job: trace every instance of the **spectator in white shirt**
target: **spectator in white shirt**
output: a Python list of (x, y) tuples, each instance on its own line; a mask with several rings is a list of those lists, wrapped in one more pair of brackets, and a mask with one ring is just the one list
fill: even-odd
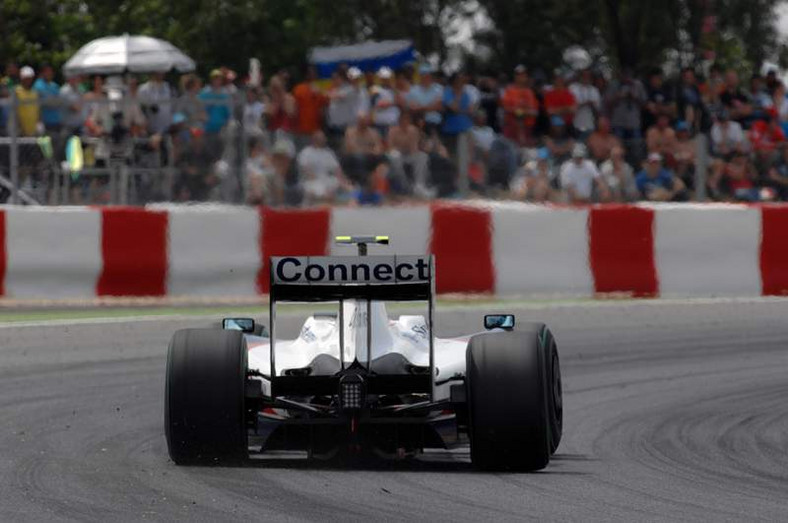
[(599, 91), (596, 86), (592, 83), (592, 75), (590, 70), (586, 69), (581, 73), (579, 82), (574, 83), (570, 86), (570, 90), (575, 98), (577, 105), (577, 110), (574, 117), (573, 123), (575, 128), (579, 134), (579, 138), (583, 139), (596, 129), (596, 117), (599, 111), (601, 102), (601, 96)]
[(380, 83), (373, 96), (373, 122), (385, 140), (389, 128), (397, 124), (400, 114), (400, 110), (396, 103), (396, 97), (393, 88), (393, 73), (391, 69), (384, 66), (378, 72), (378, 76)]
[(298, 154), (297, 161), (299, 176), (302, 181), (306, 199), (306, 203), (320, 203), (333, 201), (339, 188), (347, 184), (339, 162), (334, 152), (327, 145), (326, 137), (322, 131), (318, 130), (312, 136), (312, 144), (306, 147)]
[(595, 163), (586, 158), (586, 147), (581, 144), (576, 144), (572, 152), (572, 158), (561, 165), (560, 178), (562, 188), (567, 194), (569, 202), (574, 203), (590, 202), (594, 195), (595, 185), (601, 199), (608, 200), (608, 189)]
[(724, 109), (719, 112), (710, 132), (712, 153), (716, 156), (722, 157), (727, 159), (738, 153), (747, 153), (748, 145), (746, 136), (741, 126), (738, 122), (731, 120), (728, 111)]

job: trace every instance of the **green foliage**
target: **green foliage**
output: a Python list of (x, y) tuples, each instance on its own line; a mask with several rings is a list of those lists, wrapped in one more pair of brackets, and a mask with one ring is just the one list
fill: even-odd
[[(355, 42), (363, 39), (410, 38), (424, 55), (448, 56), (446, 41), (451, 21), (485, 12), (492, 26), (474, 36), (476, 47), (489, 50), (489, 55), (472, 59), (476, 67), (511, 69), (517, 62), (550, 69), (561, 63), (562, 51), (571, 45), (582, 45), (595, 56), (607, 55), (614, 64), (643, 68), (663, 62), (670, 52), (681, 57), (682, 64), (698, 62), (704, 49), (713, 51), (721, 58), (754, 67), (766, 59), (788, 60), (788, 48), (780, 41), (776, 26), (775, 8), (781, 0), (336, 0), (104, 0), (3, 0), (0, 4), (0, 60), (38, 65), (47, 61), (59, 68), (80, 46), (97, 37), (115, 34), (146, 34), (167, 39), (194, 58), (203, 72), (219, 65), (227, 65), (243, 73), (250, 57), (260, 58), (265, 72), (303, 65), (312, 46)], [(717, 32), (712, 34), (702, 32), (703, 20), (712, 10), (717, 17)]]

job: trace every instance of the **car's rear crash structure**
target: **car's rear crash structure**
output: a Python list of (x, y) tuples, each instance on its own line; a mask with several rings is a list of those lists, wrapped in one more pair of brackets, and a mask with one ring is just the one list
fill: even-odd
[[(382, 237), (341, 237), (340, 242), (359, 244), (359, 257), (275, 257), (271, 259), (270, 336), (250, 319), (226, 319), (223, 329), (187, 329), (176, 332), (168, 350), (165, 410), (165, 426), (170, 457), (178, 464), (245, 461), (249, 454), (274, 450), (305, 450), (314, 458), (369, 452), (392, 457), (412, 456), (427, 448), (450, 448), (470, 444), (473, 465), (486, 469), (536, 470), (545, 467), (560, 442), (562, 426), (562, 400), (560, 370), (555, 340), (546, 325), (539, 323), (514, 324), (514, 317), (506, 314), (484, 316), (486, 331), (455, 338), (434, 337), (434, 259), (430, 256), (366, 256), (367, 243), (389, 243)], [(277, 340), (277, 306), (285, 302), (336, 303), (335, 311), (309, 315), (295, 339)], [(403, 315), (390, 320), (385, 302), (421, 302), (427, 315)]]

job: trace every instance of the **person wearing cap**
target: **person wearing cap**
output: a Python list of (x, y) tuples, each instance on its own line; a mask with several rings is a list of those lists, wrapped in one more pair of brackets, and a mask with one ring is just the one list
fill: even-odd
[(609, 189), (610, 197), (610, 201), (619, 202), (629, 202), (639, 200), (639, 192), (635, 180), (633, 169), (627, 162), (625, 158), (625, 152), (622, 146), (615, 146), (610, 152), (609, 158), (601, 164), (600, 169), (601, 174)]
[(518, 200), (542, 203), (556, 200), (557, 196), (555, 188), (555, 182), (556, 174), (553, 168), (549, 150), (544, 147), (540, 147), (530, 160), (523, 165), (511, 184), (514, 197)]
[(296, 107), (296, 117), (294, 129), (294, 138), (298, 148), (302, 149), (313, 139), (314, 133), (320, 129), (323, 118), (323, 111), (327, 103), (327, 98), (317, 84), (317, 71), (314, 65), (309, 65), (305, 68), (303, 81), (296, 85), (292, 92)]
[(673, 172), (663, 167), (663, 159), (661, 154), (657, 152), (652, 152), (648, 156), (643, 168), (636, 176), (636, 183), (638, 190), (643, 198), (650, 201), (673, 201), (686, 199), (686, 188), (684, 183), (679, 178), (675, 177)]
[(559, 72), (555, 72), (552, 86), (544, 91), (544, 105), (549, 116), (558, 116), (562, 118), (567, 126), (571, 126), (577, 109), (577, 104), (573, 94), (567, 87), (565, 77)]
[[(356, 124), (359, 117), (359, 105), (358, 90), (353, 84), (357, 79), (350, 80), (349, 76), (351, 71), (338, 68), (332, 73), (331, 86), (328, 92), (328, 102), (327, 119), (329, 134), (329, 140), (333, 147), (337, 147), (343, 139), (348, 128)], [(354, 77), (357, 71), (353, 71)]]
[(419, 71), (419, 83), (411, 87), (406, 99), (409, 108), (414, 115), (415, 121), (418, 125), (423, 124), (423, 129), (428, 135), (433, 136), (437, 134), (442, 122), (442, 116), (440, 111), (442, 107), (443, 90), (441, 86), (434, 81), (432, 67), (426, 64), (420, 66)]
[(372, 98), (373, 123), (384, 138), (387, 136), (389, 128), (397, 124), (399, 119), (400, 111), (396, 101), (396, 97), (393, 87), (393, 71), (389, 68), (384, 66), (380, 68), (377, 75), (381, 83)]
[(17, 123), (19, 136), (33, 137), (37, 135), (39, 131), (40, 114), (39, 95), (37, 91), (33, 89), (33, 84), (35, 77), (35, 73), (32, 67), (28, 66), (23, 66), (20, 70), (20, 77), (19, 84), (14, 87), (17, 100)]
[(560, 181), (561, 187), (566, 193), (569, 203), (587, 203), (593, 201), (595, 190), (600, 199), (607, 200), (609, 196), (608, 189), (595, 163), (586, 157), (588, 152), (583, 144), (576, 144), (572, 150), (572, 158), (562, 163), (560, 171)]
[(529, 85), (529, 79), (527, 69), (522, 65), (518, 65), (514, 70), (514, 82), (505, 89), (502, 98), (502, 104), (504, 111), (504, 123), (503, 134), (520, 146), (525, 146), (531, 143), (534, 129), (539, 110), (538, 100)]

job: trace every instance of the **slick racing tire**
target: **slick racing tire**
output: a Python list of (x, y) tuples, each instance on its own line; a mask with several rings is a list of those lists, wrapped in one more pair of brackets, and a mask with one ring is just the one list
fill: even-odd
[(175, 333), (169, 346), (167, 360), (165, 402), (165, 429), (169, 455), (176, 464), (217, 463), (238, 463), (248, 458), (247, 432), (245, 420), (245, 387), (247, 364), (247, 346), (242, 332), (216, 329), (183, 329)]
[(466, 384), (469, 414), (469, 429), (472, 463), (481, 469), (496, 470), (534, 471), (546, 467), (560, 440), (562, 420), (562, 405), (557, 354), (552, 336), (543, 324), (532, 324), (521, 331), (484, 333), (471, 338), (466, 352), (467, 374)]

